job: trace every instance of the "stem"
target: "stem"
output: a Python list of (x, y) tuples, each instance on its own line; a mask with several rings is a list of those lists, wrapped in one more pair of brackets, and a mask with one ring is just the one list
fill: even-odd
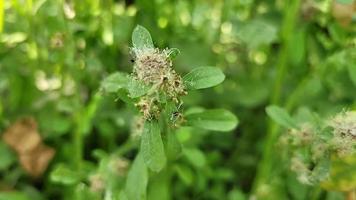
[[(286, 73), (288, 65), (288, 51), (290, 44), (289, 36), (293, 34), (299, 10), (300, 0), (291, 0), (288, 2), (286, 2), (285, 11), (284, 15), (285, 15), (281, 31), (281, 37), (282, 41), (278, 59), (277, 62), (277, 72), (276, 79), (274, 83), (272, 94), (270, 100), (271, 104), (280, 104), (281, 94), (283, 83)], [(279, 126), (270, 119), (269, 118), (268, 123), (267, 136), (266, 136), (262, 158), (261, 162), (258, 167), (256, 177), (253, 186), (253, 192), (256, 193), (259, 187), (267, 182), (271, 178), (270, 176), (274, 162), (274, 144), (278, 135)]]
[(92, 119), (94, 116), (101, 99), (101, 98), (100, 94), (95, 92), (91, 97), (91, 99), (87, 106), (85, 106), (80, 110), (76, 113), (75, 117), (76, 127), (74, 133), (73, 131), (73, 136), (74, 154), (75, 152), (74, 160), (74, 164), (78, 170), (82, 169), (81, 168), (83, 157), (83, 143), (84, 137), (83, 137), (86, 132), (90, 130), (90, 126)]
[(73, 160), (75, 168), (79, 171), (81, 169), (81, 165), (83, 157), (83, 139), (80, 126), (80, 122), (79, 117), (80, 119), (80, 114), (77, 114), (76, 118), (75, 122), (76, 121), (77, 126), (73, 133), (73, 137), (74, 155), (74, 160)]

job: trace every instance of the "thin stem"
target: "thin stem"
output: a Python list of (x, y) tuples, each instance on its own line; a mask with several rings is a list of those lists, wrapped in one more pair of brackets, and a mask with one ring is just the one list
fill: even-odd
[(80, 114), (77, 114), (76, 117), (75, 122), (76, 120), (76, 127), (73, 133), (73, 137), (74, 155), (74, 160), (73, 160), (75, 168), (78, 170), (80, 170), (83, 157), (83, 139), (80, 126)]
[[(282, 42), (277, 63), (277, 72), (276, 79), (274, 83), (272, 94), (270, 100), (271, 104), (280, 104), (282, 88), (286, 73), (288, 65), (288, 50), (290, 45), (290, 41), (289, 37), (293, 34), (300, 4), (300, 0), (292, 0), (286, 3), (285, 11), (285, 15), (282, 27), (281, 34)], [(261, 185), (265, 184), (270, 177), (270, 175), (274, 161), (273, 146), (275, 142), (278, 135), (279, 126), (274, 123), (271, 119), (268, 119), (268, 126), (261, 163), (258, 167), (257, 175), (256, 176), (253, 187), (253, 191), (256, 193), (258, 189)]]

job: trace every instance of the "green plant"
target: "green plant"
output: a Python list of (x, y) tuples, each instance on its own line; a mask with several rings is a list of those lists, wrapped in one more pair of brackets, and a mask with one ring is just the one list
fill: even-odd
[(290, 170), (295, 172), (299, 182), (306, 185), (317, 185), (328, 190), (334, 190), (346, 193), (347, 199), (354, 199), (356, 184), (354, 175), (355, 171), (356, 137), (356, 111), (344, 111), (331, 118), (325, 119), (321, 119), (317, 114), (307, 111), (303, 113), (296, 119), (292, 118), (286, 111), (279, 107), (275, 106), (269, 106), (266, 110), (268, 115), (276, 122), (283, 127), (288, 128), (288, 132), (280, 136), (279, 141), (279, 147), (285, 149), (284, 159), (288, 160)]
[(198, 67), (182, 77), (174, 70), (172, 62), (175, 57), (179, 54), (179, 50), (174, 48), (161, 50), (154, 47), (150, 34), (144, 27), (138, 25), (134, 30), (132, 36), (132, 42), (133, 46), (131, 49), (134, 65), (132, 74), (128, 74), (117, 72), (108, 76), (102, 83), (102, 91), (117, 94), (119, 98), (139, 111), (140, 118), (138, 120), (139, 125), (135, 126), (133, 131), (140, 134), (140, 149), (131, 171), (129, 173), (125, 193), (128, 199), (136, 199), (137, 195), (145, 195), (134, 193), (137, 183), (130, 179), (135, 179), (138, 173), (144, 176), (149, 175), (145, 172), (145, 165), (153, 172), (160, 172), (166, 166), (170, 166), (169, 162), (176, 159), (181, 153), (182, 146), (177, 140), (175, 130), (181, 126), (190, 126), (215, 131), (231, 131), (237, 126), (238, 122), (237, 118), (229, 111), (222, 109), (206, 109), (200, 108), (192, 109), (184, 113), (182, 107), (184, 106), (182, 96), (189, 94), (189, 91), (194, 90), (212, 87), (221, 83), (226, 78), (220, 69), (213, 67)]

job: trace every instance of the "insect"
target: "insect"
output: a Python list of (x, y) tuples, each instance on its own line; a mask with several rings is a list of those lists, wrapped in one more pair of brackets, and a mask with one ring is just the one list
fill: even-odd
[(131, 56), (131, 60), (130, 58), (131, 63), (135, 63), (137, 57), (135, 52), (134, 49), (130, 49), (129, 53)]
[(180, 102), (180, 103), (177, 108), (176, 111), (172, 112), (170, 119), (174, 125), (174, 126), (178, 126), (176, 125), (180, 123), (185, 119), (183, 119), (183, 115), (180, 110), (181, 110), (183, 103), (184, 102)]

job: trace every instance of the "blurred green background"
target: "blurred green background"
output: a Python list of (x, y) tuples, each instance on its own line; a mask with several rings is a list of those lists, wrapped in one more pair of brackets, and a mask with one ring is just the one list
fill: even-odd
[[(183, 127), (178, 130), (177, 136), (185, 148), (184, 155), (174, 163), (168, 180), (163, 176), (150, 179), (148, 189), (148, 199), (210, 199), (214, 200), (271, 199), (344, 199), (341, 193), (325, 191), (317, 186), (304, 186), (298, 183), (281, 157), (283, 150), (275, 146), (278, 135), (284, 131), (276, 126), (265, 114), (265, 106), (275, 103), (295, 115), (307, 110), (326, 116), (348, 109), (356, 109), (356, 49), (355, 2), (351, 0), (194, 0), (29, 0), (0, 0), (0, 134), (21, 117), (33, 117), (38, 125), (38, 130), (45, 144), (55, 149), (56, 154), (42, 177), (32, 178), (22, 169), (16, 154), (0, 139), (0, 199), (74, 199), (73, 193), (83, 193), (76, 199), (85, 198), (101, 199), (93, 191), (90, 176), (92, 172), (108, 173), (105, 168), (115, 152), (130, 161), (136, 156), (137, 149), (130, 147), (126, 142), (130, 136), (136, 113), (114, 96), (106, 95), (100, 91), (100, 83), (108, 74), (118, 71), (131, 72), (132, 66), (129, 50), (132, 30), (138, 23), (149, 30), (157, 47), (179, 48), (181, 53), (174, 63), (174, 69), (182, 75), (199, 66), (216, 66), (222, 69), (226, 75), (226, 81), (214, 88), (190, 93), (184, 100), (184, 107), (198, 105), (210, 108), (222, 107), (231, 110), (239, 117), (240, 125), (235, 131), (227, 133), (206, 132)], [(124, 177), (109, 176), (115, 184), (119, 191), (124, 183)], [(67, 165), (57, 177), (51, 173), (59, 165)]]

